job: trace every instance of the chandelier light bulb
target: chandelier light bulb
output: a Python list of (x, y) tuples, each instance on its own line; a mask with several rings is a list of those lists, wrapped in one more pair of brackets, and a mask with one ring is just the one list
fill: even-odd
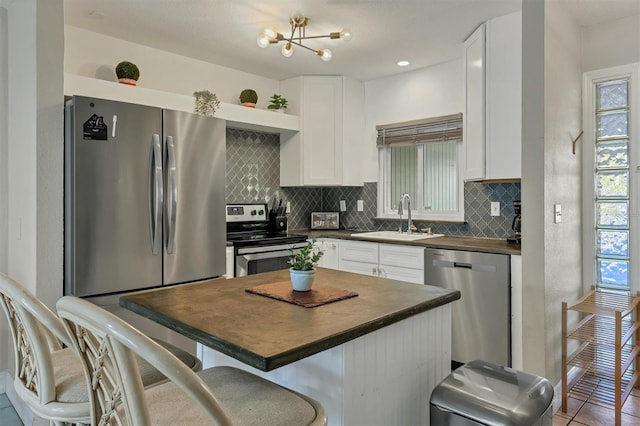
[(319, 49), (317, 53), (321, 58), (323, 61), (327, 62), (331, 60), (332, 58), (332, 51), (328, 49)]
[(263, 35), (260, 35), (257, 39), (257, 45), (262, 48), (264, 48), (268, 47), (270, 43), (268, 38)]
[(270, 27), (268, 27), (264, 29), (262, 34), (268, 41), (272, 41), (276, 39), (277, 37), (277, 31), (274, 29)]
[(341, 39), (346, 42), (350, 41), (352, 36), (351, 32), (349, 29), (345, 28), (340, 31), (340, 39)]
[(287, 43), (283, 45), (281, 52), (284, 57), (291, 57), (293, 53), (292, 43)]

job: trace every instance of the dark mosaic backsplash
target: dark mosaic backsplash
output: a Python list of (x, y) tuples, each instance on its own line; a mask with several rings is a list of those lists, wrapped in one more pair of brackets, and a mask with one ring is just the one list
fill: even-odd
[[(291, 212), (289, 216), (289, 229), (307, 229), (310, 225), (310, 213), (316, 211), (339, 211), (339, 200), (345, 200), (347, 210), (340, 215), (341, 227), (375, 230), (395, 230), (399, 226), (397, 221), (372, 219), (376, 216), (377, 183), (365, 183), (363, 187), (299, 188), (279, 188), (279, 135), (227, 128), (227, 164), (226, 203), (269, 202), (275, 197), (291, 202)], [(465, 197), (465, 224), (452, 224), (420, 222), (421, 226), (431, 227), (434, 233), (443, 233), (449, 235), (494, 238), (506, 238), (511, 232), (511, 223), (513, 219), (513, 200), (520, 200), (520, 183), (481, 183), (471, 182), (464, 185)], [(502, 214), (498, 217), (490, 217), (490, 201), (500, 201)], [(363, 200), (364, 212), (357, 212), (357, 200)]]

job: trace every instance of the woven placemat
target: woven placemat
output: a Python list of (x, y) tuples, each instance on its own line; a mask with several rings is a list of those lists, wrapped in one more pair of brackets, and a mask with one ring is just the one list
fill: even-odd
[(358, 296), (356, 292), (320, 285), (314, 285), (311, 290), (302, 292), (294, 291), (290, 281), (285, 281), (255, 286), (244, 290), (248, 292), (283, 301), (304, 307), (311, 308)]

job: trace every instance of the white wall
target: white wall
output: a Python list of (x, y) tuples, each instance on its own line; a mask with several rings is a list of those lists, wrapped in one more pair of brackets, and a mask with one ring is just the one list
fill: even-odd
[[(577, 300), (582, 294), (583, 285), (582, 278), (582, 151), (590, 146), (586, 140), (579, 141), (576, 147), (576, 155), (572, 154), (572, 138), (577, 136), (582, 128), (582, 98), (581, 33), (577, 22), (569, 15), (560, 2), (547, 0), (545, 15), (545, 84), (544, 91), (545, 125), (544, 234), (546, 345), (547, 376), (555, 380), (560, 380), (561, 301)], [(558, 224), (554, 223), (554, 204), (562, 204), (562, 221)]]
[(364, 182), (378, 182), (378, 154), (376, 146), (376, 125), (379, 125), (464, 112), (464, 77), (461, 51), (460, 59), (392, 76), (365, 82), (365, 115), (365, 149)]
[(582, 68), (583, 72), (602, 69), (622, 65), (640, 62), (640, 14), (605, 23), (582, 28)]
[[(8, 196), (7, 151), (7, 45), (7, 10), (0, 6), (0, 273), (7, 273), (7, 231)], [(9, 358), (12, 348), (11, 344), (2, 344), (8, 341), (8, 324), (4, 315), (0, 312), (0, 372), (9, 368)], [(0, 375), (0, 392), (4, 392), (4, 383)]]
[[(2, 116), (6, 124), (7, 134), (6, 165), (7, 195), (3, 202), (7, 209), (7, 253), (6, 266), (8, 274), (33, 292), (51, 307), (62, 294), (62, 184), (63, 166), (62, 155), (63, 133), (63, 0), (21, 0), (9, 3), (6, 16), (8, 48), (6, 56), (8, 65), (6, 99), (10, 107)], [(3, 350), (13, 348), (7, 337), (0, 341), (0, 368), (8, 368), (12, 362)]]
[[(578, 134), (581, 128), (581, 77), (580, 30), (576, 22), (564, 9), (561, 3), (547, 0), (543, 2), (523, 2), (523, 121), (522, 174), (523, 233), (526, 237), (522, 244), (524, 369), (535, 374), (542, 375), (556, 383), (560, 378), (560, 314), (561, 302), (576, 299), (581, 293), (581, 156), (572, 154), (570, 137)], [(556, 202), (561, 204), (563, 215), (561, 224), (553, 224), (553, 206)]]
[(8, 96), (10, 107), (8, 113), (8, 174), (9, 209), (8, 216), (8, 274), (33, 291), (51, 307), (62, 293), (62, 214), (63, 158), (62, 154), (63, 132), (63, 30), (63, 0), (46, 1), (26, 0), (14, 2), (9, 6), (8, 24), (8, 60), (11, 65), (8, 71)]
[(522, 234), (526, 236), (522, 244), (522, 301), (523, 365), (526, 372), (546, 376), (545, 351), (545, 310), (544, 217), (544, 186), (540, 184), (544, 176), (544, 83), (544, 60), (545, 56), (544, 25), (545, 2), (532, 2), (524, 1), (522, 11), (522, 101), (522, 164), (521, 197), (523, 212)]
[(243, 89), (251, 88), (257, 91), (259, 98), (257, 106), (265, 109), (271, 95), (279, 92), (279, 82), (257, 75), (261, 71), (256, 69), (256, 75), (213, 64), (152, 48), (67, 25), (65, 32), (64, 71), (68, 73), (117, 82), (114, 69), (119, 62), (125, 60), (135, 63), (140, 69), (139, 86), (186, 95), (192, 95), (194, 91), (207, 89), (216, 94), (220, 102), (239, 104), (238, 96)]

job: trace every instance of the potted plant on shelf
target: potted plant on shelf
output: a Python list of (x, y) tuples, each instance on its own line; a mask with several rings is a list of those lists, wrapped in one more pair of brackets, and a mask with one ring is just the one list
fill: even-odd
[(287, 108), (288, 103), (287, 99), (277, 94), (273, 94), (271, 98), (270, 99), (270, 103), (267, 108), (278, 112), (284, 113), (286, 108)]
[(216, 94), (206, 90), (201, 91), (197, 91), (193, 93), (195, 100), (195, 112), (207, 116), (213, 116), (220, 105), (220, 101), (218, 99)]
[(292, 286), (294, 291), (308, 291), (311, 289), (315, 275), (315, 271), (314, 267), (323, 255), (323, 251), (315, 247), (311, 240), (306, 246), (298, 250), (290, 249), (290, 254), (291, 252), (289, 263), (291, 264), (290, 275)]
[(241, 104), (248, 107), (255, 108), (256, 105), (258, 100), (258, 96), (256, 91), (252, 89), (244, 89), (239, 96)]
[(127, 61), (123, 61), (116, 65), (115, 71), (119, 82), (125, 84), (136, 86), (139, 78), (140, 74), (138, 67), (134, 64)]

